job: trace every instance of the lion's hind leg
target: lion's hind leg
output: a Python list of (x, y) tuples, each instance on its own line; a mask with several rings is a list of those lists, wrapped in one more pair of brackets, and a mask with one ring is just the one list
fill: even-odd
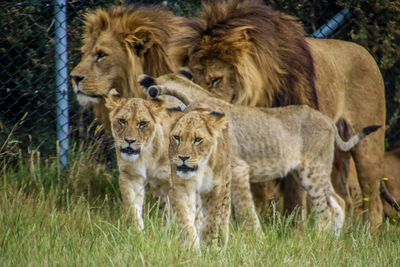
[(318, 164), (310, 164), (304, 163), (299, 169), (299, 178), (301, 183), (311, 200), (313, 206), (316, 210), (318, 228), (323, 230), (328, 229), (330, 225), (335, 234), (339, 234), (344, 222), (344, 201), (336, 194), (330, 181), (330, 164), (325, 165), (320, 163)]
[(232, 161), (232, 172), (231, 195), (232, 203), (234, 208), (236, 219), (237, 217), (240, 222), (244, 222), (247, 229), (258, 231), (261, 229), (260, 222), (256, 212), (255, 206), (251, 192), (250, 188), (249, 175), (249, 167), (247, 163), (243, 160), (235, 156)]
[(380, 197), (380, 178), (383, 174), (383, 164), (384, 148), (383, 150), (384, 131), (380, 130), (363, 140), (351, 150), (356, 166), (357, 174), (363, 197), (363, 209), (367, 211), (364, 215), (364, 219), (369, 219), (369, 221), (373, 230), (382, 223), (383, 213), (382, 203)]
[(331, 208), (333, 212), (332, 217), (332, 228), (333, 232), (337, 235), (339, 235), (344, 223), (345, 217), (345, 201), (335, 192), (333, 188), (331, 188), (331, 193), (328, 197), (328, 201)]

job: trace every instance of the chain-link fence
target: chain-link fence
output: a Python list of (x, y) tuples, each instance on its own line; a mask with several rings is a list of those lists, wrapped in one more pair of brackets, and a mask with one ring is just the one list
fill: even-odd
[[(6, 142), (13, 145), (15, 155), (38, 149), (43, 154), (54, 155), (58, 152), (62, 165), (67, 164), (67, 156), (69, 144), (69, 138), (76, 142), (87, 131), (86, 127), (92, 122), (93, 118), (89, 110), (82, 112), (69, 85), (68, 71), (79, 61), (80, 55), (79, 51), (83, 13), (97, 7), (106, 7), (116, 4), (127, 4), (122, 1), (101, 0), (97, 1), (86, 1), (47, 0), (43, 1), (0, 1), (0, 22), (2, 26), (0, 33), (0, 147)], [(179, 14), (188, 13), (190, 6), (199, 6), (199, 1), (192, 1), (191, 5), (186, 4), (180, 5), (171, 2), (169, 6), (174, 12)], [(146, 4), (168, 4), (167, 1), (131, 1)]]
[[(58, 150), (62, 164), (67, 164), (67, 153), (69, 144), (79, 140), (93, 119), (88, 111), (82, 112), (69, 85), (68, 71), (79, 62), (80, 56), (79, 52), (83, 14), (87, 11), (100, 6), (105, 7), (115, 4), (122, 4), (128, 1), (114, 1), (110, 0), (86, 1), (47, 0), (43, 1), (0, 1), (0, 22), (2, 26), (0, 33), (0, 147), (6, 142), (16, 144), (13, 148), (23, 153), (30, 150), (39, 150), (42, 154), (55, 155)], [(292, 14), (302, 18), (308, 32), (315, 32), (314, 38), (323, 38), (337, 30), (351, 15), (350, 10), (323, 0), (324, 4), (313, 9), (320, 13), (305, 17), (301, 10), (284, 4), (278, 5), (283, 1), (267, 1), (284, 11), (299, 10), (297, 14)], [(176, 15), (193, 16), (196, 9), (200, 8), (200, 1), (180, 0), (182, 1), (139, 1), (146, 4), (152, 4), (156, 3), (168, 6)], [(338, 32), (348, 31), (350, 25), (348, 21)], [(317, 29), (322, 24), (327, 22), (326, 27)], [(333, 17), (332, 21), (327, 20)]]

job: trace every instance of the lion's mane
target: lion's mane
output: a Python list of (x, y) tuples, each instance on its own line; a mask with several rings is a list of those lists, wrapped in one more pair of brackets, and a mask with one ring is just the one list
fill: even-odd
[(143, 70), (145, 74), (153, 73), (157, 75), (168, 73), (174, 70), (173, 64), (167, 55), (166, 46), (171, 36), (175, 30), (173, 26), (178, 20), (171, 12), (167, 11), (161, 6), (142, 6), (131, 5), (127, 6), (117, 6), (104, 10), (100, 8), (95, 11), (86, 13), (84, 23), (83, 46), (95, 39), (103, 32), (108, 31), (112, 31), (119, 42), (124, 45), (128, 54), (133, 52), (129, 44), (136, 41), (140, 41), (134, 48), (136, 52), (143, 48), (146, 41), (151, 42), (152, 47), (148, 51), (143, 62)]
[[(284, 106), (294, 104), (307, 104), (318, 109), (318, 104), (314, 82), (315, 76), (312, 56), (305, 38), (305, 33), (302, 25), (293, 17), (278, 12), (256, 0), (241, 1), (235, 0), (229, 0), (222, 3), (215, 1), (203, 3), (203, 12), (199, 13), (198, 19), (188, 21), (182, 25), (185, 36), (175, 40), (173, 54), (179, 65), (184, 65), (188, 57), (194, 56), (200, 59), (204, 57), (215, 57), (233, 65), (237, 72), (236, 79), (242, 87), (236, 89), (234, 102), (239, 104), (263, 106)], [(269, 73), (269, 75), (262, 75), (262, 73)], [(250, 84), (254, 86), (244, 86)]]
[[(118, 49), (108, 48), (113, 52), (109, 55), (114, 57), (114, 64), (118, 65), (123, 68), (123, 72), (108, 78), (112, 80), (118, 80), (119, 87), (117, 89), (122, 96), (127, 97), (145, 97), (145, 95), (137, 84), (137, 76), (144, 73), (155, 76), (157, 76), (175, 71), (175, 66), (173, 62), (167, 54), (167, 47), (172, 35), (175, 34), (178, 27), (175, 25), (185, 19), (174, 16), (171, 12), (166, 10), (161, 6), (127, 5), (129, 6), (117, 6), (111, 7), (106, 10), (101, 8), (88, 12), (84, 15), (83, 28), (82, 48), (83, 56), (81, 61), (72, 72), (75, 75), (88, 77), (95, 63), (87, 63), (90, 61), (85, 60), (85, 54), (94, 53), (99, 41), (105, 34), (120, 44), (123, 49)], [(97, 104), (92, 105), (96, 115), (102, 122), (105, 127), (109, 130), (109, 124), (108, 111), (105, 107), (103, 98)], [(109, 90), (112, 88), (104, 88), (99, 84), (99, 92), (92, 92), (92, 94), (103, 95), (108, 93), (104, 90)], [(108, 73), (113, 73), (114, 67), (111, 65)], [(93, 84), (97, 82), (94, 78), (89, 83)], [(122, 50), (123, 55), (120, 54)]]

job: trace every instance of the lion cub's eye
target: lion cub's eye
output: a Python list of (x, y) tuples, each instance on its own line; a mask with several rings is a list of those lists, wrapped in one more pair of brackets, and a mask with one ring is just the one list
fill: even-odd
[(123, 126), (125, 126), (127, 122), (125, 122), (127, 121), (121, 118), (117, 120), (119, 121), (118, 122)]
[(141, 129), (147, 126), (148, 124), (149, 123), (145, 121), (141, 121), (138, 126), (139, 126), (139, 129)]
[(197, 145), (201, 143), (203, 139), (198, 137), (194, 139), (194, 144)]
[(218, 78), (214, 78), (211, 83), (211, 86), (215, 88), (216, 87), (219, 85), (222, 80), (222, 77), (216, 77)]
[(176, 135), (173, 135), (174, 140), (178, 143), (180, 142), (180, 137)]

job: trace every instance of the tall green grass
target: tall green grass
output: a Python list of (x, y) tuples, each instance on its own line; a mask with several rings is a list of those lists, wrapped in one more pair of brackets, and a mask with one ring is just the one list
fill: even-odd
[(99, 161), (95, 145), (87, 147), (75, 146), (71, 153), (69, 170), (61, 170), (57, 163), (57, 158), (42, 159), (38, 153), (34, 151), (28, 157), (20, 159), (18, 165), (9, 165), (6, 156), (1, 163), (0, 196), (0, 266), (187, 266), (400, 266), (400, 227), (387, 222), (378, 230), (372, 234), (361, 224), (347, 225), (339, 239), (329, 233), (316, 233), (308, 221), (304, 227), (292, 223), (292, 217), (284, 218), (276, 212), (268, 218), (263, 219), (269, 222), (263, 225), (264, 235), (244, 231), (240, 225), (232, 223), (229, 244), (219, 251), (203, 248), (201, 253), (186, 246), (179, 239), (179, 233), (174, 220), (167, 222), (160, 219), (153, 205), (148, 203), (145, 214), (145, 229), (141, 232), (136, 231), (120, 208), (121, 204), (117, 180), (117, 170), (106, 163)]

